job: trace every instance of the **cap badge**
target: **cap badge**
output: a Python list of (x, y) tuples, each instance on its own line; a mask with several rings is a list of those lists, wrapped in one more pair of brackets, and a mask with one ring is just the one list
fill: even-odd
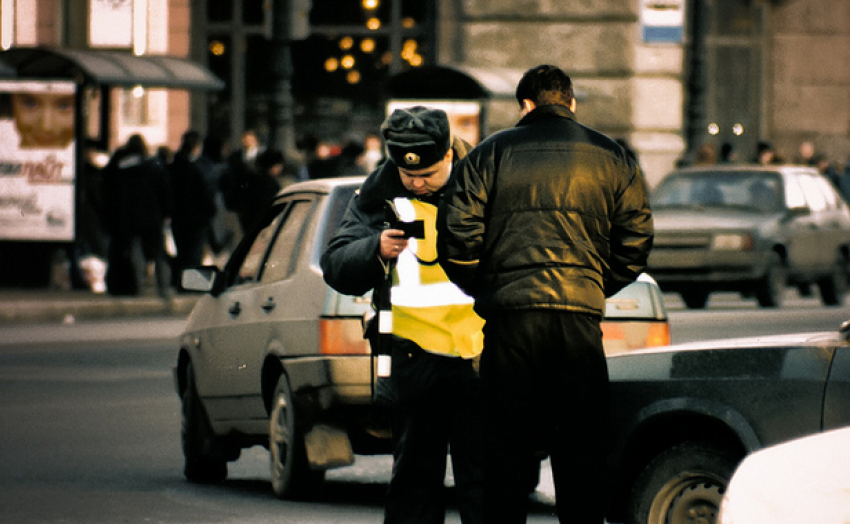
[(404, 159), (407, 164), (412, 165), (418, 165), (420, 162), (420, 156), (412, 152), (409, 152), (404, 155)]

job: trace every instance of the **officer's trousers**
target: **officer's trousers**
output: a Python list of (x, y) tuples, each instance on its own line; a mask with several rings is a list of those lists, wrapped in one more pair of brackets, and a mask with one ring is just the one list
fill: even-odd
[(481, 364), (481, 376), (485, 392), (486, 417), (485, 524), (510, 524), (526, 522), (530, 484), (529, 465), (539, 460), (541, 451), (550, 455), (559, 521), (565, 524), (603, 524), (605, 508), (607, 432), (609, 397), (608, 376), (598, 316), (543, 309), (488, 314), (484, 330), (485, 338)]
[[(470, 361), (426, 353), (411, 343), (412, 358), (420, 359), (416, 368), (429, 367), (437, 379), (421, 397), (392, 408), (394, 456), (393, 469), (385, 507), (385, 524), (441, 524), (445, 521), (446, 495), (445, 483), (447, 455), (450, 451), (455, 487), (455, 499), (463, 524), (482, 524), (483, 488), (483, 454), (481, 446), (483, 423), (480, 380)], [(399, 358), (395, 349), (393, 359)], [(404, 381), (398, 386), (404, 389)]]

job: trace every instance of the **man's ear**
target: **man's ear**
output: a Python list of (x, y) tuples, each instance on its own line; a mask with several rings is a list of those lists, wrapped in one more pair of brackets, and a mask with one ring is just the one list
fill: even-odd
[(522, 102), (522, 106), (523, 110), (527, 113), (530, 112), (536, 108), (536, 104), (533, 101), (529, 99), (523, 99)]
[(569, 108), (574, 114), (576, 111), (577, 106), (577, 102), (576, 98), (572, 98)]

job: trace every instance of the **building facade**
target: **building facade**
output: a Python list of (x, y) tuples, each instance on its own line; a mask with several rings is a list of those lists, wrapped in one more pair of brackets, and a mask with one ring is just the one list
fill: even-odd
[[(638, 153), (651, 185), (679, 162), (690, 160), (700, 143), (733, 144), (740, 160), (750, 160), (759, 141), (770, 141), (787, 160), (793, 158), (801, 141), (810, 141), (833, 161), (843, 163), (850, 152), (850, 4), (845, 0), (586, 0), (582, 1), (518, 0), (227, 0), (0, 0), (0, 43), (1, 47), (40, 45), (121, 49), (191, 58), (209, 67), (229, 85), (223, 93), (209, 95), (176, 90), (122, 91), (116, 96), (110, 145), (117, 145), (132, 133), (141, 132), (152, 145), (178, 146), (180, 133), (191, 127), (223, 133), (234, 142), (243, 128), (256, 127), (274, 139), (274, 126), (286, 125), (293, 137), (312, 131), (338, 141), (374, 130), (383, 117), (380, 83), (393, 74), (425, 63), (524, 70), (540, 63), (554, 63), (569, 71), (582, 95), (578, 119), (632, 145)], [(490, 112), (490, 130), (513, 125), (519, 113), (510, 100), (503, 100)], [(374, 57), (361, 71), (345, 69), (343, 59), (350, 55), (359, 61)], [(337, 52), (345, 45), (359, 47), (359, 55)], [(300, 17), (285, 24), (273, 24), (275, 17)], [(660, 13), (660, 33), (651, 25)], [(279, 31), (295, 31), (280, 39)]]

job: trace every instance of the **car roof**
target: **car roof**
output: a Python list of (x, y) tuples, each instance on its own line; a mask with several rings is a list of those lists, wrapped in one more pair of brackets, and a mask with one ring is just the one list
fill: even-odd
[(299, 193), (329, 193), (338, 187), (353, 186), (359, 186), (365, 181), (366, 177), (339, 177), (335, 178), (330, 178), (316, 179), (295, 183), (285, 187), (278, 194), (277, 199), (287, 195)]
[(819, 174), (818, 170), (814, 167), (802, 165), (790, 164), (764, 165), (754, 164), (718, 164), (714, 165), (704, 165), (679, 168), (669, 173), (671, 175), (676, 174), (714, 172), (736, 172), (759, 173), (757, 172), (770, 173), (807, 172), (813, 174)]

